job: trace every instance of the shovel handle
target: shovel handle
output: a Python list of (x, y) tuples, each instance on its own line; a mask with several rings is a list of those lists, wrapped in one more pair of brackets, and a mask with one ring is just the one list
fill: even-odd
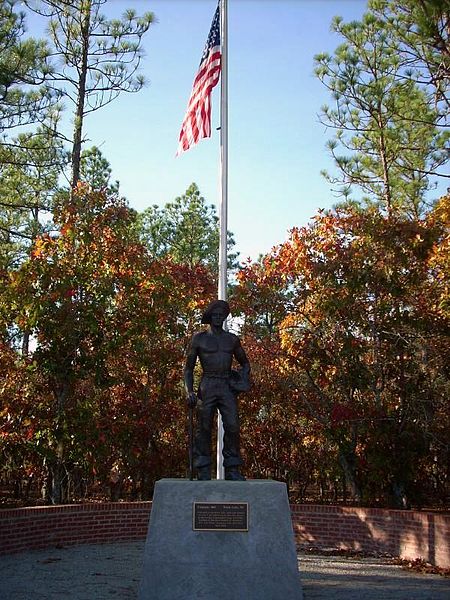
[(190, 480), (192, 481), (194, 478), (193, 455), (193, 407), (189, 405), (189, 464)]

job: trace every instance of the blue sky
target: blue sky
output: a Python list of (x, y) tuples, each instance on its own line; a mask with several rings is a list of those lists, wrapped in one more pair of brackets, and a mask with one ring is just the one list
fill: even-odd
[[(229, 0), (229, 229), (233, 232), (241, 259), (258, 257), (286, 239), (289, 228), (306, 224), (319, 208), (328, 208), (337, 200), (320, 173), (321, 169), (334, 169), (324, 144), (332, 135), (318, 120), (319, 107), (330, 101), (328, 92), (314, 75), (313, 55), (325, 51), (333, 52), (341, 40), (329, 31), (333, 15), (341, 15), (346, 20), (359, 19), (366, 9), (366, 0)], [(219, 93), (217, 87), (213, 96), (213, 136), (175, 158), (179, 132), (194, 78), (216, 6), (216, 0), (109, 0), (102, 9), (105, 16), (119, 16), (127, 8), (134, 8), (139, 14), (149, 10), (155, 13), (158, 22), (150, 28), (144, 43), (146, 55), (141, 70), (149, 83), (139, 94), (124, 94), (111, 104), (87, 117), (85, 124), (86, 147), (97, 144), (111, 164), (114, 178), (120, 181), (122, 193), (133, 207), (140, 211), (153, 204), (163, 205), (183, 193), (193, 181), (197, 184), (208, 203), (218, 204), (219, 135), (215, 130), (219, 122)], [(36, 22), (30, 21), (29, 33), (37, 35)]]

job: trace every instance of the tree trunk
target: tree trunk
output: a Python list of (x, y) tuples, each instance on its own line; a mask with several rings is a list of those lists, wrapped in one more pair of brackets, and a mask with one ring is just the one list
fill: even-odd
[(27, 357), (29, 353), (29, 349), (30, 329), (29, 331), (28, 329), (24, 331), (22, 339), (22, 346), (21, 350), (22, 352), (22, 356)]
[(381, 163), (382, 167), (384, 188), (384, 198), (386, 202), (386, 205), (389, 218), (391, 218), (392, 214), (392, 194), (389, 175), (389, 170), (387, 160), (386, 146), (385, 142), (383, 117), (381, 111), (381, 106), (379, 106), (379, 110), (378, 123), (380, 130), (380, 141), (379, 150)]
[(66, 499), (66, 491), (67, 485), (65, 463), (65, 426), (66, 418), (65, 413), (66, 403), (69, 396), (69, 385), (67, 381), (63, 381), (58, 384), (55, 394), (57, 403), (56, 412), (55, 438), (56, 442), (56, 447), (55, 458), (49, 466), (52, 478), (50, 493), (50, 500), (52, 504), (62, 504)]
[(88, 64), (89, 38), (89, 34), (91, 7), (90, 0), (86, 5), (81, 16), (82, 23), (81, 24), (82, 50), (81, 63), (79, 71), (79, 76), (77, 102), (74, 123), (74, 132), (72, 154), (72, 190), (77, 184), (80, 177), (80, 167), (84, 110)]
[(407, 498), (404, 487), (403, 483), (399, 481), (394, 481), (392, 484), (392, 488), (393, 500), (394, 508), (401, 509), (405, 510), (411, 508)]
[(356, 502), (360, 503), (362, 496), (361, 491), (356, 475), (356, 466), (355, 468), (356, 459), (355, 455), (353, 451), (344, 450), (343, 448), (339, 448), (339, 463), (344, 473), (345, 480), (349, 485), (353, 496)]
[(343, 470), (342, 477), (342, 498), (344, 503), (348, 502), (347, 501), (347, 482), (345, 473)]
[(62, 504), (65, 498), (64, 489), (64, 476), (65, 472), (64, 465), (64, 444), (62, 440), (58, 443), (56, 460), (52, 468), (52, 476), (51, 499), (51, 504)]

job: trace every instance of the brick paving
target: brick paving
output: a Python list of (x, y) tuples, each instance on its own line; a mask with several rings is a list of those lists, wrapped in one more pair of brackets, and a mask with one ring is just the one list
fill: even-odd
[[(0, 557), (0, 600), (110, 600), (116, 598), (122, 600), (136, 600), (143, 559), (144, 545), (142, 541), (53, 548)], [(384, 559), (366, 558), (361, 559), (310, 555), (299, 555), (300, 572), (303, 588), (304, 600), (450, 600), (450, 580), (438, 575), (422, 574), (404, 570)], [(176, 600), (196, 600), (177, 598)]]

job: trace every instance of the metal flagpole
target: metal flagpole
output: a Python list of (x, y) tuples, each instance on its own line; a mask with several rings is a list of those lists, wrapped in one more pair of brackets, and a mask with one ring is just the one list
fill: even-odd
[[(219, 272), (218, 299), (227, 301), (227, 257), (228, 203), (228, 92), (227, 61), (228, 57), (227, 38), (228, 34), (227, 23), (227, 0), (220, 0), (221, 64), (221, 99), (220, 122), (220, 194), (219, 217), (220, 238), (219, 243)], [(223, 457), (222, 456), (224, 430), (221, 416), (218, 412), (217, 451), (217, 479), (224, 479)]]

